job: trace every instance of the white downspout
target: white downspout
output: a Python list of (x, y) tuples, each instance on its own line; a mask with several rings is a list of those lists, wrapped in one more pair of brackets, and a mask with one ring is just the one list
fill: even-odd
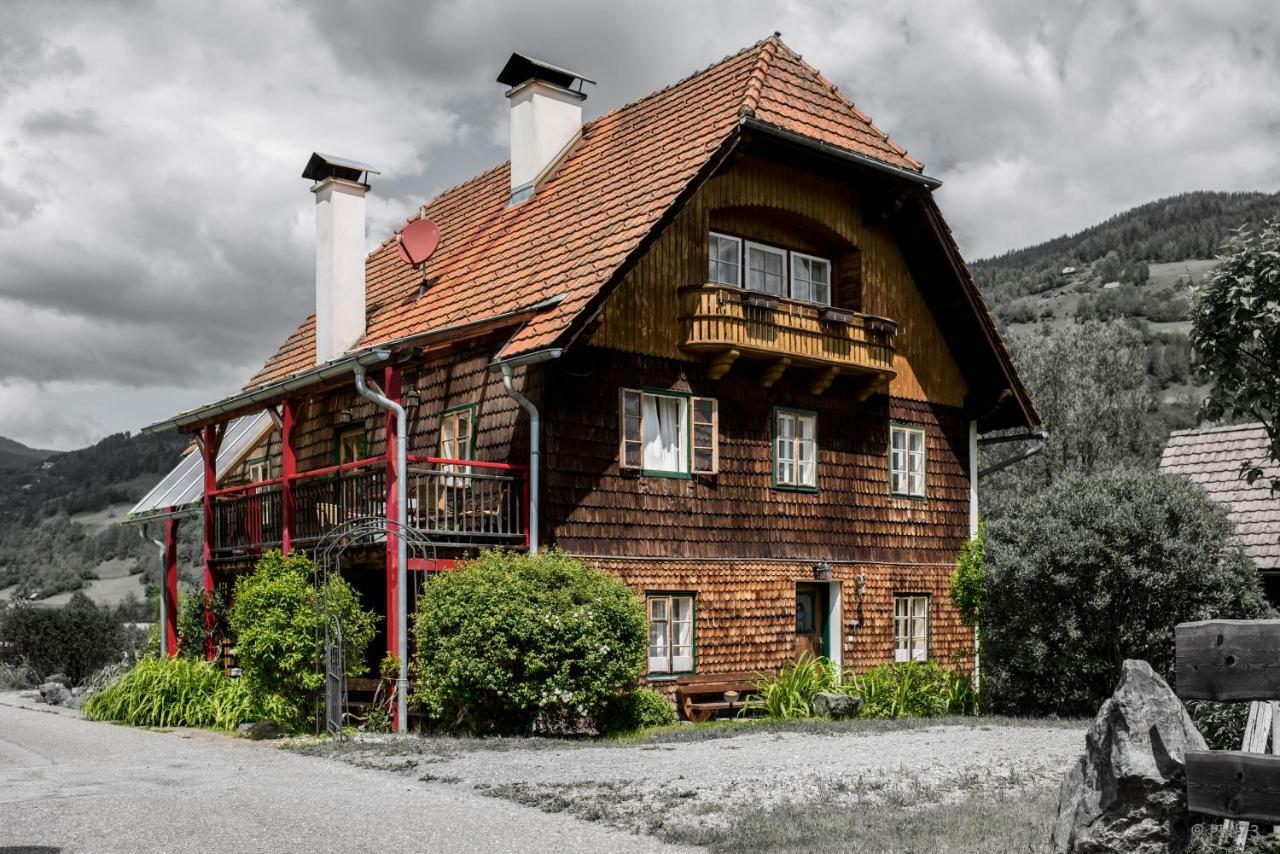
[[(396, 532), (397, 547), (397, 652), (399, 668), (396, 685), (397, 731), (402, 734), (407, 733), (408, 650), (407, 627), (407, 543), (402, 531)], [(397, 471), (396, 486), (397, 518), (402, 526), (407, 518), (407, 421), (405, 408), (366, 383), (366, 367), (358, 362), (354, 366), (355, 388), (364, 397), (385, 410), (394, 412), (396, 416), (396, 465)]]
[[(970, 465), (969, 504), (969, 527), (970, 539), (977, 537), (979, 526), (978, 482), (979, 478), (978, 433), (978, 425), (976, 420), (969, 420), (969, 461)], [(974, 691), (979, 692), (981, 688), (980, 663), (980, 626), (975, 622), (974, 631), (974, 667), (972, 679)]]
[(165, 588), (167, 569), (165, 565), (166, 547), (164, 542), (147, 536), (147, 527), (144, 523), (140, 528), (139, 532), (144, 541), (150, 541), (158, 548), (161, 558), (160, 562), (161, 568), (159, 590), (159, 618), (160, 624), (159, 643), (161, 659), (169, 657), (170, 652), (167, 648), (167, 613)]
[(530, 416), (529, 500), (529, 550), (530, 555), (538, 553), (539, 545), (539, 494), (540, 472), (540, 414), (537, 406), (514, 387), (512, 370), (513, 366), (534, 364), (558, 358), (562, 353), (561, 348), (535, 352), (524, 357), (496, 363), (503, 375), (503, 385), (508, 395), (516, 401)]

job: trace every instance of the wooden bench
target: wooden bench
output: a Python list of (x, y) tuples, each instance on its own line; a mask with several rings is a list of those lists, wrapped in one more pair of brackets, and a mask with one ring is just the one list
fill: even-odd
[[(705, 722), (720, 713), (735, 714), (745, 709), (758, 708), (761, 703), (753, 697), (760, 674), (752, 672), (680, 676), (676, 681), (676, 702), (687, 720), (697, 723)], [(738, 692), (739, 699), (732, 703), (725, 701), (724, 694), (730, 691)]]

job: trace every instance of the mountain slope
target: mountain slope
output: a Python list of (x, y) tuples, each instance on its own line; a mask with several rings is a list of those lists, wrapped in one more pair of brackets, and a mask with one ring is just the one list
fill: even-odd
[(14, 440), (0, 436), (0, 468), (21, 468), (33, 465), (56, 453), (53, 451), (34, 449)]
[(11, 588), (14, 595), (45, 597), (63, 591), (78, 589), (100, 577), (118, 576), (122, 567), (154, 577), (159, 565), (155, 546), (141, 537), (137, 529), (119, 524), (119, 517), (177, 463), (189, 439), (174, 432), (156, 435), (114, 434), (87, 448), (45, 456), (25, 456), (0, 474), (0, 588)]

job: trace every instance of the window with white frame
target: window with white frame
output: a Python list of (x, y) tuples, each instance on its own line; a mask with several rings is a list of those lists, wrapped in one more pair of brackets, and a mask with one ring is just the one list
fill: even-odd
[(828, 260), (796, 252), (791, 252), (791, 295), (793, 299), (802, 300), (829, 305), (831, 301), (831, 265)]
[(787, 252), (770, 246), (748, 242), (746, 246), (746, 288), (777, 296), (787, 296), (786, 272)]
[(832, 303), (832, 262), (828, 259), (709, 231), (708, 240), (709, 279), (711, 283), (741, 287), (773, 295), (828, 305)]
[(646, 598), (649, 620), (649, 640), (648, 667), (649, 673), (688, 673), (694, 670), (694, 600), (691, 594), (648, 594)]
[[(469, 404), (448, 409), (442, 414), (439, 435), (439, 456), (444, 459), (459, 460), (472, 460), (477, 405)], [(442, 469), (448, 473), (471, 474), (471, 467), (447, 463)], [(445, 483), (451, 486), (456, 485), (450, 477)]]
[(737, 286), (741, 286), (741, 239), (712, 232), (709, 236), (709, 281), (713, 283)]
[(925, 595), (896, 595), (894, 599), (894, 662), (926, 661), (928, 656), (928, 631), (929, 597)]
[(774, 411), (774, 486), (786, 488), (817, 488), (817, 472), (816, 413), (779, 408)]
[(620, 465), (625, 468), (641, 469), (645, 474), (684, 476), (694, 473), (714, 473), (718, 466), (718, 420), (717, 403), (713, 398), (693, 397), (676, 393), (622, 389), (620, 405)]
[(925, 497), (925, 429), (903, 425), (890, 425), (890, 489), (892, 493), (917, 497)]
[(268, 458), (264, 457), (246, 461), (246, 475), (249, 483), (256, 483), (268, 480), (269, 468)]

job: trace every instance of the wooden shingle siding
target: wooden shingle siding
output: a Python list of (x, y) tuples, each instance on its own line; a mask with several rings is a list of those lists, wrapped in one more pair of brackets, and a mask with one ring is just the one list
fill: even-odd
[[(959, 409), (877, 395), (857, 404), (842, 379), (820, 398), (809, 394), (803, 381), (785, 376), (771, 389), (760, 388), (754, 372), (736, 371), (715, 382), (705, 378), (705, 367), (695, 363), (586, 348), (553, 364), (546, 381), (544, 416), (543, 538), (577, 554), (609, 556), (778, 558), (950, 563), (968, 535), (968, 421)], [(618, 469), (618, 389), (639, 384), (715, 397), (720, 401), (720, 473), (683, 479), (645, 477)], [(813, 410), (818, 416), (818, 491), (810, 494), (772, 489), (772, 409), (776, 406)], [(888, 491), (888, 432), (890, 419), (927, 428), (927, 498), (892, 498)]]
[(835, 180), (746, 155), (724, 173), (711, 179), (676, 217), (605, 304), (602, 323), (591, 339), (594, 345), (675, 359), (690, 358), (680, 350), (678, 287), (705, 283), (708, 277), (707, 233), (717, 229), (833, 258), (836, 301), (868, 314), (890, 318), (899, 324), (890, 394), (899, 398), (931, 401), (955, 407), (964, 406), (967, 386), (929, 308), (911, 276), (900, 247), (883, 224), (865, 219), (863, 201), (857, 188)]
[[(814, 580), (811, 562), (752, 560), (702, 560), (587, 558), (591, 564), (622, 577), (641, 597), (647, 591), (691, 592), (695, 598), (695, 665), (697, 674), (776, 670), (795, 659), (795, 583)], [(860, 671), (893, 661), (893, 618), (895, 594), (922, 594), (930, 596), (928, 660), (963, 669), (972, 666), (973, 631), (963, 625), (948, 595), (949, 566), (907, 566), (832, 563), (832, 580), (841, 583), (842, 664)], [(661, 688), (666, 680), (658, 678), (652, 684)]]

